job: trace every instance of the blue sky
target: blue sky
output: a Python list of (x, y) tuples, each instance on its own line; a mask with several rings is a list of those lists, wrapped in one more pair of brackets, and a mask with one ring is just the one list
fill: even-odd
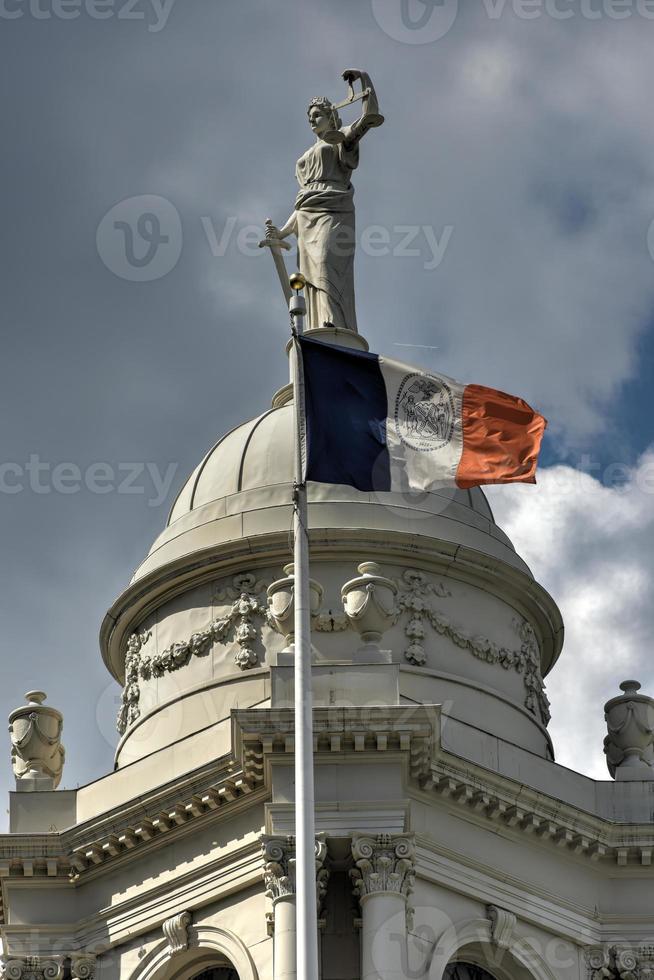
[[(2, 463), (21, 468), (24, 489), (1, 492), (3, 673), (0, 710), (7, 714), (30, 688), (44, 688), (66, 715), (67, 785), (86, 781), (111, 768), (116, 691), (101, 664), (96, 640), (101, 618), (161, 529), (176, 490), (210, 444), (229, 427), (264, 410), (286, 378), (286, 317), (268, 256), (249, 244), (267, 216), (284, 222), (294, 201), (294, 161), (310, 142), (304, 110), (314, 94), (346, 95), (339, 73), (346, 67), (366, 68), (375, 80), (387, 124), (366, 139), (355, 183), (359, 235), (379, 225), (387, 236), (387, 250), (360, 247), (356, 266), (359, 325), (374, 350), (524, 396), (550, 419), (540, 491), (492, 491), (495, 513), (562, 608), (568, 627), (567, 648), (550, 686), (559, 758), (602, 776), (602, 703), (631, 672), (654, 692), (650, 645), (654, 509), (645, 478), (650, 459), (654, 292), (651, 224), (654, 219), (654, 128), (651, 123), (654, 22), (635, 1), (619, 14), (608, 0), (532, 5), (529, 20), (518, 3), (407, 0), (404, 22), (400, 0), (243, 0), (238, 4), (199, 0), (140, 1), (127, 18), (122, 0), (110, 3), (101, 21), (86, 0), (65, 20), (54, 0), (6, 0), (1, 6), (0, 54), (9, 84), (2, 110), (5, 136), (0, 165), (5, 204), (0, 233), (3, 272)], [(102, 228), (108, 212), (129, 217), (144, 194), (161, 200), (180, 217), (169, 244), (172, 267), (147, 282), (124, 278)], [(52, 488), (54, 466), (114, 473), (104, 492), (76, 489), (69, 469), (68, 493)], [(556, 490), (555, 473), (578, 481), (567, 496)], [(33, 459), (49, 468), (30, 482), (24, 468)], [(117, 492), (134, 463), (142, 468), (129, 487)], [(11, 782), (8, 743), (0, 786)], [(614, 463), (630, 466), (617, 481)], [(584, 476), (584, 458), (598, 467)]]

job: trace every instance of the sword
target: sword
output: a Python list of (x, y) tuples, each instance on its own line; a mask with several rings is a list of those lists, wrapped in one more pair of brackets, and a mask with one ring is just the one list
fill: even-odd
[[(270, 238), (267, 238), (259, 242), (259, 248), (268, 247), (273, 258), (275, 266), (287, 304), (291, 300), (292, 292), (289, 282), (289, 278), (282, 254), (282, 250), (291, 250), (291, 246), (283, 240)], [(271, 219), (266, 219), (265, 225), (270, 227), (273, 223)]]

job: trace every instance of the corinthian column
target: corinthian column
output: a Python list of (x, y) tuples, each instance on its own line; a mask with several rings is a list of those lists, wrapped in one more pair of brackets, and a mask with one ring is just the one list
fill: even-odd
[[(297, 944), (296, 913), (295, 838), (285, 837), (261, 837), (264, 862), (264, 879), (267, 897), (272, 900), (274, 929), (273, 980), (297, 980), (296, 948)], [(325, 865), (327, 850), (325, 841), (320, 836), (316, 841), (316, 915), (320, 910), (327, 888), (329, 872)]]
[(413, 888), (415, 856), (413, 834), (381, 834), (376, 836), (354, 835), (352, 843), (352, 853), (355, 866), (350, 873), (361, 904), (362, 928), (361, 938), (362, 964), (361, 980), (405, 980), (407, 959), (407, 900)]

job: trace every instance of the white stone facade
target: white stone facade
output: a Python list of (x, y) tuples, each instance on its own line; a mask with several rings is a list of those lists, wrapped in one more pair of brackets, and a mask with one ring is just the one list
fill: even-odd
[[(310, 496), (311, 575), (316, 584), (313, 622), (316, 808), (316, 893), (322, 980), (439, 980), (444, 977), (504, 980), (643, 980), (654, 977), (654, 782), (651, 777), (651, 703), (632, 686), (617, 705), (607, 706), (609, 760), (617, 777), (599, 783), (557, 765), (547, 730), (549, 715), (543, 679), (562, 650), (563, 626), (556, 606), (497, 527), (481, 491), (373, 498), (342, 487), (316, 486)], [(293, 654), (285, 609), (293, 594), (287, 571), (292, 484), (291, 412), (283, 392), (270, 413), (233, 431), (212, 450), (181, 492), (168, 526), (103, 624), (101, 639), (106, 666), (124, 687), (115, 770), (86, 787), (62, 791), (34, 780), (35, 762), (18, 758), (9, 834), (0, 838), (3, 963), (5, 980), (190, 980), (202, 973), (217, 980), (296, 980), (293, 814)], [(359, 624), (365, 576), (374, 583), (384, 609)], [(29, 704), (16, 717), (29, 719)]]

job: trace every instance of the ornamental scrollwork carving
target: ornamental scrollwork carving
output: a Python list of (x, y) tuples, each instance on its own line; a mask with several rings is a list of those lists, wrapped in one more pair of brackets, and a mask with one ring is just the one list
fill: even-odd
[(604, 946), (597, 946), (586, 949), (584, 953), (588, 971), (589, 980), (610, 980), (614, 975), (611, 965), (611, 953), (609, 948)]
[(140, 709), (139, 704), (140, 698), (139, 675), (141, 649), (147, 643), (151, 636), (150, 630), (139, 633), (138, 631), (131, 635), (128, 641), (125, 662), (125, 682), (122, 693), (121, 704), (116, 725), (118, 732), (122, 735), (130, 725), (140, 717)]
[(189, 929), (192, 919), (191, 913), (186, 910), (166, 920), (162, 924), (162, 929), (165, 939), (167, 940), (171, 957), (189, 948)]
[[(62, 980), (65, 972), (65, 963), (67, 958), (63, 956), (31, 956), (26, 957), (1, 957), (1, 975), (4, 980)], [(70, 977), (74, 980), (94, 980), (96, 967), (96, 956), (89, 952), (81, 952), (70, 955)]]
[[(264, 863), (263, 871), (265, 895), (273, 901), (296, 893), (296, 865), (295, 840), (294, 836), (276, 837), (263, 836), (261, 839), (262, 855)], [(315, 842), (316, 892), (317, 912), (321, 911), (327, 891), (330, 873), (327, 863), (327, 846), (323, 836), (319, 835)]]
[(45, 957), (29, 956), (24, 958), (2, 957), (2, 972), (3, 980), (61, 980), (64, 972), (64, 957)]
[(585, 950), (585, 956), (588, 980), (654, 980), (654, 946), (635, 946), (618, 944), (610, 946), (606, 944), (600, 946), (590, 947)]
[(294, 895), (296, 890), (295, 861), (295, 841), (292, 836), (285, 837), (266, 837), (262, 838), (263, 873), (265, 889), (265, 895), (272, 900), (290, 895)]
[(335, 612), (330, 609), (319, 614), (316, 619), (314, 628), (319, 632), (340, 632), (349, 629), (350, 623), (347, 615), (343, 612)]
[(525, 705), (530, 712), (541, 719), (542, 723), (547, 726), (551, 718), (550, 703), (546, 693), (540, 666), (540, 652), (537, 640), (531, 624), (521, 618), (514, 618), (512, 625), (521, 640), (521, 645), (516, 662), (516, 669), (523, 674), (526, 691)]
[(395, 581), (400, 590), (398, 600), (401, 610), (409, 616), (404, 630), (409, 643), (405, 651), (405, 660), (420, 667), (426, 663), (426, 654), (423, 642), (427, 625), (462, 649), (468, 650), (476, 658), (492, 664), (498, 664), (506, 670), (514, 670), (522, 675), (525, 688), (525, 707), (546, 726), (550, 722), (549, 704), (540, 670), (540, 659), (538, 643), (532, 627), (527, 621), (521, 618), (514, 618), (512, 625), (520, 641), (520, 649), (509, 649), (499, 645), (483, 635), (471, 635), (450, 620), (433, 602), (433, 597), (451, 597), (451, 593), (443, 583), (432, 583), (423, 572), (407, 568), (400, 579)]
[(71, 976), (77, 980), (94, 980), (96, 968), (96, 959), (94, 955), (73, 955), (71, 959)]
[(498, 949), (505, 950), (510, 949), (516, 924), (516, 916), (512, 913), (506, 910), (493, 905), (489, 905), (487, 910), (489, 919), (491, 924), (491, 941)]
[(81, 954), (73, 954), (71, 958), (71, 977), (75, 980), (94, 980), (96, 972), (96, 957), (92, 954), (86, 952)]
[(408, 898), (412, 892), (415, 878), (415, 848), (413, 834), (380, 834), (375, 836), (355, 835), (352, 841), (352, 855), (355, 867), (349, 871), (355, 894), (361, 899), (365, 896), (382, 892), (393, 892)]
[(142, 653), (151, 633), (133, 633), (128, 642), (125, 664), (125, 684), (117, 724), (118, 731), (122, 735), (130, 725), (140, 717), (140, 694), (139, 681), (161, 676), (186, 666), (193, 657), (206, 655), (215, 641), (226, 642), (233, 638), (238, 645), (233, 659), (241, 671), (257, 666), (258, 660), (254, 645), (259, 635), (257, 620), (270, 624), (266, 592), (267, 583), (257, 579), (253, 573), (242, 573), (233, 577), (231, 586), (220, 588), (213, 596), (215, 602), (229, 604), (222, 616), (216, 618), (203, 629), (194, 633), (186, 640), (173, 643), (161, 653), (149, 655)]
[(430, 606), (430, 601), (434, 596), (451, 597), (451, 593), (443, 583), (432, 583), (423, 572), (413, 569), (405, 569), (400, 580), (395, 580), (399, 590), (398, 603), (400, 610), (409, 614), (410, 618), (405, 627), (405, 634), (410, 643), (404, 653), (408, 662), (420, 666), (426, 662), (426, 655), (422, 641), (425, 635), (424, 619), (433, 624), (432, 618), (437, 616)]

